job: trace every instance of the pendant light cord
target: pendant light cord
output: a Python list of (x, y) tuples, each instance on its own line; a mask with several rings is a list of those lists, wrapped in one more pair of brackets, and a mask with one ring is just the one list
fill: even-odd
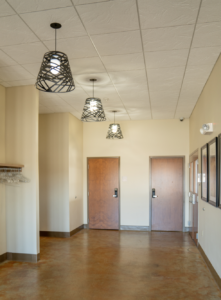
[(56, 36), (57, 38), (56, 33), (56, 28), (55, 30), (55, 53), (56, 51), (56, 45), (57, 47), (56, 43), (57, 45), (56, 40)]

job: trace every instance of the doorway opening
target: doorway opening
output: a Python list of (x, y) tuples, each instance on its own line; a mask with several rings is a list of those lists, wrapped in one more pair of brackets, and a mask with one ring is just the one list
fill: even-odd
[(184, 191), (185, 183), (185, 156), (180, 156), (178, 157), (151, 157), (150, 160), (150, 230), (157, 231), (185, 231), (184, 223), (185, 217), (185, 195)]
[(190, 155), (189, 160), (189, 209), (189, 214), (190, 230), (189, 232), (191, 237), (197, 245), (198, 241), (198, 150), (195, 151), (195, 152)]

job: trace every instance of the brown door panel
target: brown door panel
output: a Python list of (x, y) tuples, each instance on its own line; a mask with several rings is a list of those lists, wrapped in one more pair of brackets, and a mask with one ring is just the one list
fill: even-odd
[(152, 198), (152, 230), (173, 231), (183, 231), (183, 162), (182, 158), (152, 158), (152, 188), (155, 188), (156, 192), (157, 198)]
[[(119, 229), (119, 162), (119, 158), (89, 158), (88, 161), (89, 170), (88, 168), (88, 190), (89, 194), (88, 198), (89, 210), (89, 228), (94, 229)], [(113, 197), (115, 188), (118, 188), (118, 198)]]

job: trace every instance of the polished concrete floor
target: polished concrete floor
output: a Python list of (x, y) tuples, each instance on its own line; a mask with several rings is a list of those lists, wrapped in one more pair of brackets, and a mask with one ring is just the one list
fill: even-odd
[(211, 275), (197, 249), (188, 234), (176, 233), (117, 231), (82, 230), (74, 236), (66, 239), (56, 238), (41, 238), (41, 260), (37, 263), (7, 262), (0, 264), (0, 299), (21, 300), (41, 300), (52, 299), (67, 300), (71, 299), (78, 300), (104, 300), (108, 299), (119, 300), (186, 299), (221, 299), (221, 293)]

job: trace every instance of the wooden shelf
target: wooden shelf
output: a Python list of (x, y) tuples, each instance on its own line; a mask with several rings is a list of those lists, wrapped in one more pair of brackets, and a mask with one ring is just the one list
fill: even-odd
[(25, 165), (17, 164), (12, 164), (4, 163), (0, 163), (0, 168), (23, 168), (24, 166)]

